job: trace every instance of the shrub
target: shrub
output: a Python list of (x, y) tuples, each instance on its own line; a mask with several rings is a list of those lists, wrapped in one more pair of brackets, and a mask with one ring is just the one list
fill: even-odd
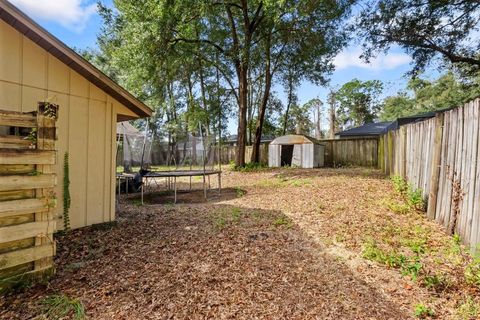
[(401, 176), (395, 175), (396, 176), (392, 176), (391, 179), (393, 183), (395, 191), (396, 191), (401, 194), (403, 194), (407, 191), (408, 187), (408, 186), (406, 182)]

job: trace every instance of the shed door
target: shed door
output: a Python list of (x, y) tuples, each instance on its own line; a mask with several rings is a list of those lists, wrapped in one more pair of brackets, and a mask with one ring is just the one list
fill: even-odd
[(282, 145), (281, 148), (281, 166), (291, 166), (292, 164), (292, 159), (294, 151), (294, 145)]
[(293, 149), (293, 153), (291, 165), (299, 167), (303, 167), (302, 164), (302, 153), (303, 145), (301, 144), (296, 144)]

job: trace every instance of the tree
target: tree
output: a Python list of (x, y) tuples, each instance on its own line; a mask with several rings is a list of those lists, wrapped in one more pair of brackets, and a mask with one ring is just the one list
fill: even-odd
[(337, 109), (336, 91), (332, 89), (331, 89), (328, 95), (327, 101), (329, 105), (329, 131), (328, 133), (329, 139), (334, 139), (338, 127), (338, 123), (336, 115)]
[(387, 50), (393, 45), (398, 45), (405, 49), (414, 59), (414, 73), (421, 71), (436, 57), (441, 57), (445, 60), (457, 66), (471, 74), (480, 71), (480, 43), (475, 35), (479, 30), (480, 1), (452, 0), (433, 1), (429, 0), (369, 0), (359, 14), (356, 22), (361, 37), (365, 38), (364, 55), (367, 60), (377, 53)]
[(388, 97), (384, 100), (384, 104), (380, 118), (383, 120), (393, 120), (400, 117), (418, 114), (430, 111), (445, 109), (458, 106), (476, 97), (480, 94), (480, 90), (476, 81), (470, 82), (466, 82), (456, 77), (454, 73), (449, 72), (432, 81), (426, 80), (419, 77), (414, 78), (409, 81), (407, 87), (407, 91), (401, 91), (395, 96)]
[(335, 94), (335, 99), (338, 104), (338, 120), (343, 127), (358, 126), (373, 121), (376, 117), (381, 108), (381, 101), (379, 97), (383, 89), (383, 84), (378, 80), (363, 81), (355, 79), (344, 84)]
[(305, 108), (308, 110), (313, 110), (314, 116), (314, 124), (315, 138), (318, 139), (322, 139), (323, 132), (322, 131), (321, 126), (321, 122), (323, 111), (323, 103), (320, 99), (316, 98), (310, 100), (305, 104)]

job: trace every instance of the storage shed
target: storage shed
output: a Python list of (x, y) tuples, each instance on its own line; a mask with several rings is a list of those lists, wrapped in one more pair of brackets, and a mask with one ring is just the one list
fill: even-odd
[(316, 139), (303, 135), (286, 135), (274, 139), (269, 145), (269, 149), (268, 162), (270, 167), (293, 166), (304, 168), (324, 167), (324, 158), (325, 146)]
[(58, 202), (55, 214), (58, 219), (62, 216), (63, 160), (65, 152), (69, 152), (70, 190), (71, 198), (70, 219), (72, 228), (75, 228), (115, 220), (116, 133), (117, 122), (146, 117), (152, 115), (152, 110), (60, 41), (7, 1), (0, 0), (0, 110), (27, 112), (36, 111), (38, 102), (45, 101), (59, 105), (59, 113), (57, 123), (57, 155), (54, 170), (57, 175), (57, 184), (55, 191)]

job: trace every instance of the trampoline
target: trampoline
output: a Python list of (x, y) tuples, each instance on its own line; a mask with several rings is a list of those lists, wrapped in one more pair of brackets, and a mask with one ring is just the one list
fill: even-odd
[[(173, 186), (174, 194), (174, 203), (177, 203), (177, 178), (184, 177), (190, 177), (190, 191), (192, 186), (191, 178), (195, 176), (203, 176), (203, 185), (204, 199), (207, 200), (207, 187), (206, 178), (216, 174), (218, 178), (218, 194), (221, 194), (221, 170), (176, 170), (174, 171), (150, 171), (143, 175), (143, 181), (141, 189), (141, 200), (142, 206), (144, 203), (144, 191), (145, 187), (149, 185), (149, 181), (154, 180), (154, 181), (158, 178), (164, 178), (167, 186), (167, 190), (171, 190)], [(210, 183), (208, 183), (209, 187), (210, 190)]]

